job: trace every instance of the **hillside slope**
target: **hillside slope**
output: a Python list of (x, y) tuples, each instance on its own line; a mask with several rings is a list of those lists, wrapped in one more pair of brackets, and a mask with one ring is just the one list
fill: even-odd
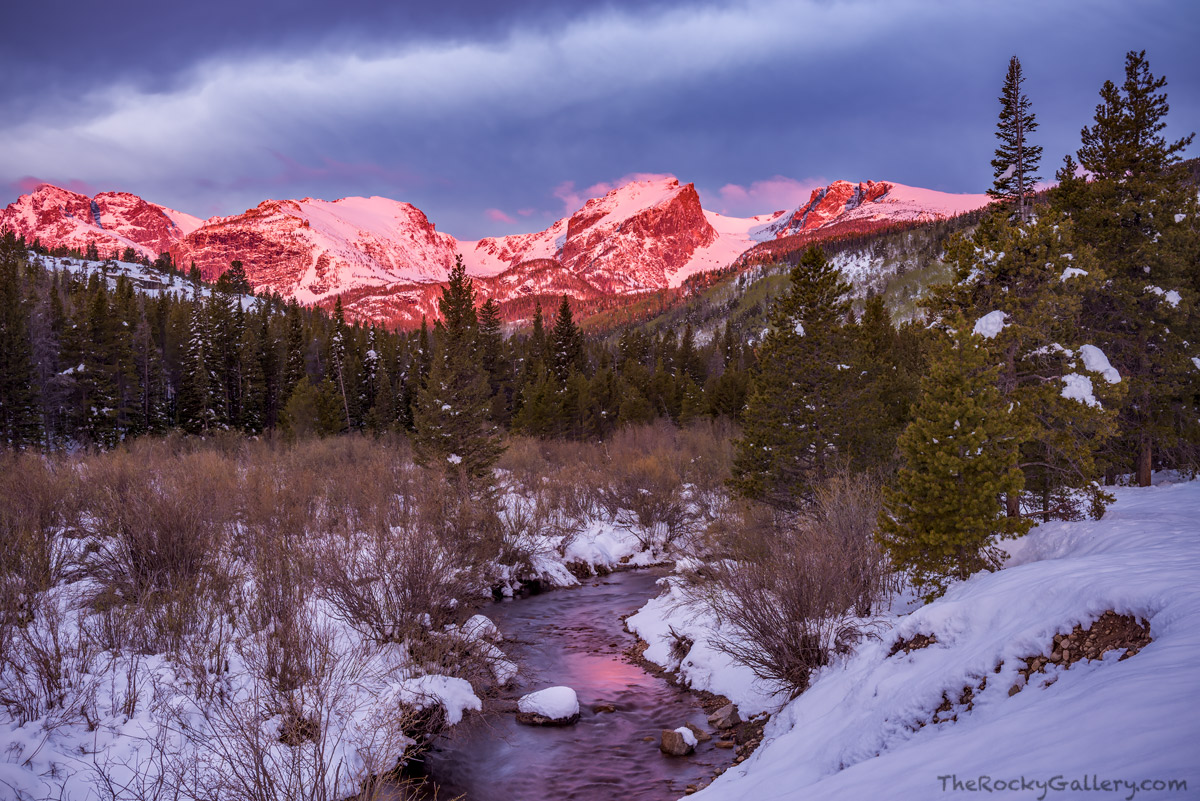
[[(884, 621), (879, 640), (862, 645), (853, 655), (819, 671), (809, 690), (787, 705), (767, 725), (762, 746), (744, 763), (727, 772), (695, 797), (707, 801), (967, 797), (1028, 798), (1193, 798), (1199, 781), (1194, 743), (1200, 741), (1200, 721), (1189, 711), (1200, 698), (1200, 594), (1200, 544), (1195, 535), (1195, 521), (1200, 514), (1200, 481), (1175, 483), (1165, 480), (1151, 488), (1117, 488), (1116, 502), (1101, 521), (1046, 523), (1010, 546), (1006, 568), (956, 585), (942, 599)], [(1102, 659), (1076, 661), (1068, 667), (1055, 662), (1056, 636), (1091, 627), (1106, 611), (1146, 621), (1152, 641), (1126, 659), (1124, 646), (1107, 652)], [(1065, 782), (1058, 792), (1043, 785), (1016, 792), (956, 791), (953, 780), (1048, 782), (1057, 776)], [(701, 635), (660, 600), (653, 611), (705, 646)], [(898, 641), (931, 634), (937, 641), (927, 647), (892, 652)], [(1085, 781), (1134, 782), (1106, 794), (1083, 791)], [(710, 667), (689, 655), (682, 664), (711, 684)], [(1042, 671), (1025, 674), (1028, 658), (1052, 658)], [(1168, 789), (1168, 780), (1186, 780), (1187, 790)]]

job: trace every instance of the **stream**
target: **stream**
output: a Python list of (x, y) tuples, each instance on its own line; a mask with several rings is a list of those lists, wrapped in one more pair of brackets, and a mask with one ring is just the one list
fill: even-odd
[[(622, 654), (636, 641), (623, 627), (620, 616), (634, 612), (657, 593), (656, 581), (664, 572), (639, 570), (586, 580), (582, 586), (499, 603), (479, 610), (495, 622), (506, 639), (505, 648), (522, 664), (522, 673), (503, 697), (508, 700), (548, 686), (565, 685), (577, 690), (582, 717), (571, 727), (536, 727), (517, 724), (512, 713), (493, 714), (462, 723), (438, 741), (424, 759), (432, 790), (428, 796), (443, 800), (462, 797), (469, 801), (530, 801), (541, 799), (652, 801), (680, 798), (689, 784), (708, 783), (717, 767), (730, 765), (734, 752), (715, 748), (712, 741), (699, 743), (693, 756), (665, 757), (658, 749), (660, 732), (692, 722), (709, 731), (704, 712), (695, 696), (643, 671)], [(613, 713), (591, 711), (599, 703), (617, 707)]]

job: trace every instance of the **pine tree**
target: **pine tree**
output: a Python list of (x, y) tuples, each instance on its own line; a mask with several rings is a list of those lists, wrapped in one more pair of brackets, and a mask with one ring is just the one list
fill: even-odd
[(345, 426), (348, 429), (352, 427), (352, 420), (349, 399), (347, 391), (347, 348), (346, 344), (347, 330), (342, 303), (339, 295), (335, 302), (333, 321), (333, 330), (330, 341), (329, 350), (330, 363), (333, 371), (333, 377), (343, 409)]
[(848, 416), (855, 423), (847, 429), (847, 452), (857, 468), (868, 469), (890, 466), (894, 458), (897, 439), (909, 420), (910, 407), (915, 401), (919, 386), (917, 375), (904, 361), (902, 354), (901, 334), (895, 327), (881, 295), (871, 293), (864, 302), (863, 315), (851, 332), (854, 344), (850, 355), (851, 372), (850, 391), (844, 403)]
[(14, 248), (4, 247), (0, 252), (0, 442), (14, 448), (20, 448), (37, 443), (40, 437), (40, 428), (32, 356), (32, 344), (29, 336), (27, 307), (20, 284), (17, 255)]
[(560, 385), (565, 386), (572, 372), (584, 369), (583, 336), (573, 320), (569, 299), (563, 294), (550, 335), (551, 368)]
[(1003, 497), (1021, 490), (1023, 479), (1017, 465), (1018, 445), (1024, 435), (997, 385), (999, 367), (980, 336), (972, 333), (961, 315), (950, 322), (954, 330), (942, 345), (923, 383), (912, 421), (898, 440), (903, 462), (894, 486), (885, 492), (886, 506), (880, 517), (879, 538), (896, 566), (909, 571), (914, 584), (931, 598), (943, 592), (949, 580), (966, 578), (976, 571), (998, 567), (999, 555), (993, 543), (997, 538), (1021, 536), (1032, 523), (1026, 518), (1006, 516)]
[(368, 328), (366, 346), (362, 359), (361, 369), (357, 371), (357, 380), (356, 403), (359, 415), (365, 423), (370, 420), (374, 420), (374, 409), (376, 402), (376, 394), (378, 387), (378, 373), (381, 368), (381, 364), (375, 326)]
[(537, 299), (531, 325), (531, 333), (528, 343), (526, 362), (528, 369), (536, 371), (537, 364), (545, 360), (547, 349), (547, 339), (544, 326), (544, 318), (540, 301)]
[(214, 365), (215, 358), (210, 311), (198, 297), (191, 305), (191, 317), (189, 325), (184, 373), (179, 402), (180, 425), (190, 433), (205, 433), (219, 426), (221, 418), (218, 409), (221, 391)]
[(464, 479), (474, 489), (488, 489), (491, 468), (504, 450), (493, 424), (487, 418), (490, 397), (487, 377), (479, 363), (477, 353), (477, 318), (474, 305), (475, 295), (472, 280), (466, 277), (460, 256), (439, 299), (439, 310), (444, 321), (431, 358), (432, 365), (424, 387), (419, 390), (414, 415), (414, 453), (420, 463), (443, 468), (452, 480)]
[[(1099, 486), (1100, 469), (1096, 455), (1114, 430), (1114, 409), (1125, 389), (1110, 376), (1089, 373), (1080, 354), (1095, 346), (1081, 326), (1081, 298), (1088, 293), (1101, 290), (1107, 283), (1105, 273), (1087, 245), (1076, 240), (1071, 220), (1050, 212), (1020, 229), (1008, 225), (997, 216), (985, 220), (970, 239), (960, 239), (947, 246), (947, 261), (956, 265), (956, 282), (941, 289), (938, 301), (943, 317), (965, 309), (980, 317), (987, 314), (1004, 315), (1004, 324), (989, 344), (1002, 363), (997, 379), (1000, 392), (1024, 422), (1029, 437), (1021, 443), (1020, 465), (1025, 475), (1024, 488), (1033, 495), (1023, 502), (1014, 494), (1007, 501), (1009, 515), (1036, 510), (1044, 520), (1054, 517), (1072, 519), (1088, 513), (1098, 517), (1109, 499)], [(1086, 382), (1096, 400), (1076, 401), (1067, 389)]]
[(278, 346), (271, 324), (272, 315), (266, 309), (259, 312), (259, 334), (257, 339), (258, 351), (255, 356), (258, 362), (257, 371), (263, 378), (262, 405), (263, 425), (264, 429), (273, 429), (278, 420), (280, 401), (280, 386)]
[(843, 324), (849, 310), (848, 286), (820, 249), (814, 246), (807, 250), (791, 274), (789, 290), (772, 308), (770, 330), (763, 341), (752, 377), (745, 410), (743, 436), (735, 444), (733, 488), (745, 497), (760, 500), (783, 509), (798, 509), (845, 444), (846, 422), (842, 407), (847, 381), (845, 366), (847, 344)]
[(305, 359), (305, 343), (303, 321), (298, 303), (293, 299), (288, 305), (286, 313), (286, 332), (284, 346), (284, 370), (279, 396), (284, 399), (289, 397), (297, 385), (307, 374)]
[(475, 307), (475, 293), (472, 279), (467, 276), (461, 255), (457, 255), (446, 285), (438, 302), (438, 306), (446, 336), (452, 340), (455, 346), (466, 344), (469, 337), (473, 337), (477, 326), (477, 313)]
[(1072, 180), (1055, 192), (1054, 203), (1073, 218), (1080, 238), (1090, 242), (1102, 258), (1110, 282), (1084, 295), (1084, 323), (1129, 386), (1119, 420), (1122, 452), (1112, 454), (1116, 465), (1134, 469), (1139, 485), (1149, 485), (1155, 461), (1173, 448), (1186, 448), (1198, 440), (1194, 365), (1191, 360), (1200, 355), (1198, 344), (1200, 239), (1194, 226), (1198, 213), (1195, 189), (1189, 186), (1180, 155), (1193, 140), (1192, 133), (1171, 143), (1163, 137), (1168, 109), (1164, 78), (1152, 75), (1143, 50), (1126, 54), (1125, 81), (1120, 88), (1110, 81), (1102, 87), (1093, 125), (1083, 129), (1078, 163), (1092, 176), (1092, 181)]
[(122, 274), (118, 278), (113, 299), (111, 327), (112, 369), (116, 415), (115, 422), (118, 437), (136, 436), (146, 431), (146, 422), (142, 413), (142, 398), (141, 375), (137, 368), (134, 356), (134, 340), (140, 319), (139, 306), (131, 281)]
[(237, 372), (239, 379), (238, 393), (240, 401), (237, 423), (242, 430), (251, 433), (258, 433), (266, 427), (268, 400), (267, 394), (268, 386), (262, 356), (264, 349), (261, 339), (264, 332), (262, 327), (255, 325), (251, 319), (243, 326), (241, 342), (238, 351), (238, 365)]
[(80, 411), (83, 422), (82, 426), (90, 443), (112, 448), (118, 440), (117, 417), (118, 396), (114, 376), (117, 369), (117, 359), (114, 323), (108, 301), (108, 294), (103, 281), (97, 280), (90, 289), (91, 299), (88, 307), (85, 327), (86, 337), (81, 363), (84, 367), (79, 378), (82, 390)]
[(996, 136), (1000, 141), (991, 164), (994, 170), (994, 184), (987, 194), (1014, 207), (1016, 216), (1023, 224), (1031, 218), (1033, 185), (1039, 180), (1037, 171), (1042, 151), (1041, 147), (1029, 143), (1028, 136), (1038, 128), (1035, 115), (1030, 111), (1031, 103), (1021, 89), (1024, 79), (1019, 59), (1014, 55), (1010, 60), (1000, 99), (1001, 108)]
[(242, 262), (238, 260), (233, 260), (229, 267), (218, 279), (216, 286), (218, 290), (234, 294), (251, 295), (252, 289)]
[(416, 387), (423, 387), (427, 381), (432, 366), (433, 356), (427, 320), (423, 314), (417, 342), (416, 367)]
[(489, 407), (489, 418), (498, 425), (507, 425), (510, 418), (509, 406), (510, 402), (511, 383), (501, 330), (500, 309), (499, 304), (490, 297), (478, 310), (478, 344), (481, 366), (487, 377), (490, 398)]

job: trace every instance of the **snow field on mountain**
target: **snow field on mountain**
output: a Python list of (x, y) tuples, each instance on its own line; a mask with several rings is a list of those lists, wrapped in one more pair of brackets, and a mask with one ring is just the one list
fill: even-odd
[[(1200, 481), (1162, 475), (1154, 488), (1115, 488), (1116, 500), (1101, 521), (1055, 522), (1039, 526), (1022, 539), (1006, 543), (1008, 558), (1002, 571), (980, 574), (951, 588), (943, 598), (908, 611), (898, 603), (880, 619), (880, 637), (815, 673), (810, 689), (780, 709), (767, 726), (763, 744), (746, 762), (730, 769), (696, 797), (708, 800), (998, 798), (1186, 798), (1200, 786), (1195, 744), (1200, 741), (1200, 720), (1192, 712), (1200, 698), (1200, 567)], [(711, 622), (672, 601), (669, 593), (647, 604), (629, 623), (651, 643), (646, 657), (671, 668), (677, 665), (664, 656), (671, 626), (696, 642), (677, 667), (695, 685), (724, 692), (757, 710), (745, 676), (710, 649)], [(1089, 626), (1107, 610), (1148, 621), (1153, 642), (1125, 661), (1120, 650), (1109, 651), (1101, 661), (1078, 661), (1066, 669), (1052, 664), (1026, 682), (1020, 673), (1024, 658), (1050, 654), (1054, 635)], [(921, 634), (937, 637), (933, 645), (888, 656), (896, 640)], [(953, 781), (988, 779), (992, 791), (954, 791)], [(1114, 783), (1112, 792), (1081, 791), (1083, 781), (1135, 782), (1136, 788)], [(1009, 790), (1009, 780), (1050, 783), (1056, 776), (1062, 782), (1030, 790)], [(934, 712), (949, 698), (957, 719), (933, 723)], [(1154, 784), (1159, 781), (1187, 780), (1187, 792)], [(959, 699), (966, 687), (975, 692), (969, 712)]]

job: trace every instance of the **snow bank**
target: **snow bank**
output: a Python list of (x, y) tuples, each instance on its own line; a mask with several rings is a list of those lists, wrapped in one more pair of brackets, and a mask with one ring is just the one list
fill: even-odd
[(563, 686), (555, 686), (531, 693), (520, 698), (518, 702), (518, 711), (525, 714), (539, 715), (554, 721), (569, 719), (579, 714), (580, 710), (576, 692), (571, 688)]
[[(1194, 743), (1200, 742), (1200, 718), (1193, 713), (1200, 691), (1200, 546), (1195, 521), (1200, 518), (1200, 480), (1189, 483), (1115, 489), (1116, 502), (1101, 521), (1057, 522), (1040, 526), (1010, 546), (1006, 570), (977, 576), (954, 587), (943, 598), (896, 619), (880, 641), (861, 646), (856, 654), (817, 673), (810, 690), (786, 706), (766, 727), (764, 743), (748, 761), (729, 770), (696, 797), (709, 801), (847, 798), (1186, 798), (1200, 784)], [(1009, 696), (1025, 657), (1049, 653), (1053, 635), (1088, 625), (1107, 610), (1148, 620), (1153, 641), (1130, 659), (1119, 661), (1120, 653), (1039, 674), (1019, 693)], [(954, 792), (956, 780), (1047, 782), (1057, 776), (1063, 781), (1061, 792), (1042, 785), (1023, 792)], [(954, 704), (957, 720), (932, 724), (934, 709), (986, 679), (985, 688), (975, 692), (972, 710)], [(1088, 780), (1138, 782), (1136, 792), (1086, 792), (1069, 784)], [(919, 650), (887, 656), (895, 640), (920, 633), (936, 636), (937, 643)], [(1155, 789), (1154, 781), (1189, 780), (1186, 792)]]
[[(721, 629), (707, 610), (691, 605), (683, 592), (681, 577), (671, 576), (660, 580), (666, 591), (650, 601), (626, 621), (627, 628), (649, 644), (643, 656), (648, 660), (678, 674), (691, 688), (723, 695), (735, 703), (743, 714), (750, 715), (778, 708), (786, 698), (766, 683), (756, 678), (750, 669), (737, 663), (713, 645), (714, 638)], [(672, 655), (682, 637), (691, 644), (682, 659)]]
[(475, 694), (469, 682), (464, 679), (440, 675), (426, 675), (401, 681), (397, 699), (420, 710), (430, 706), (441, 706), (445, 713), (447, 723), (454, 725), (460, 722), (465, 711), (480, 711), (482, 702)]

